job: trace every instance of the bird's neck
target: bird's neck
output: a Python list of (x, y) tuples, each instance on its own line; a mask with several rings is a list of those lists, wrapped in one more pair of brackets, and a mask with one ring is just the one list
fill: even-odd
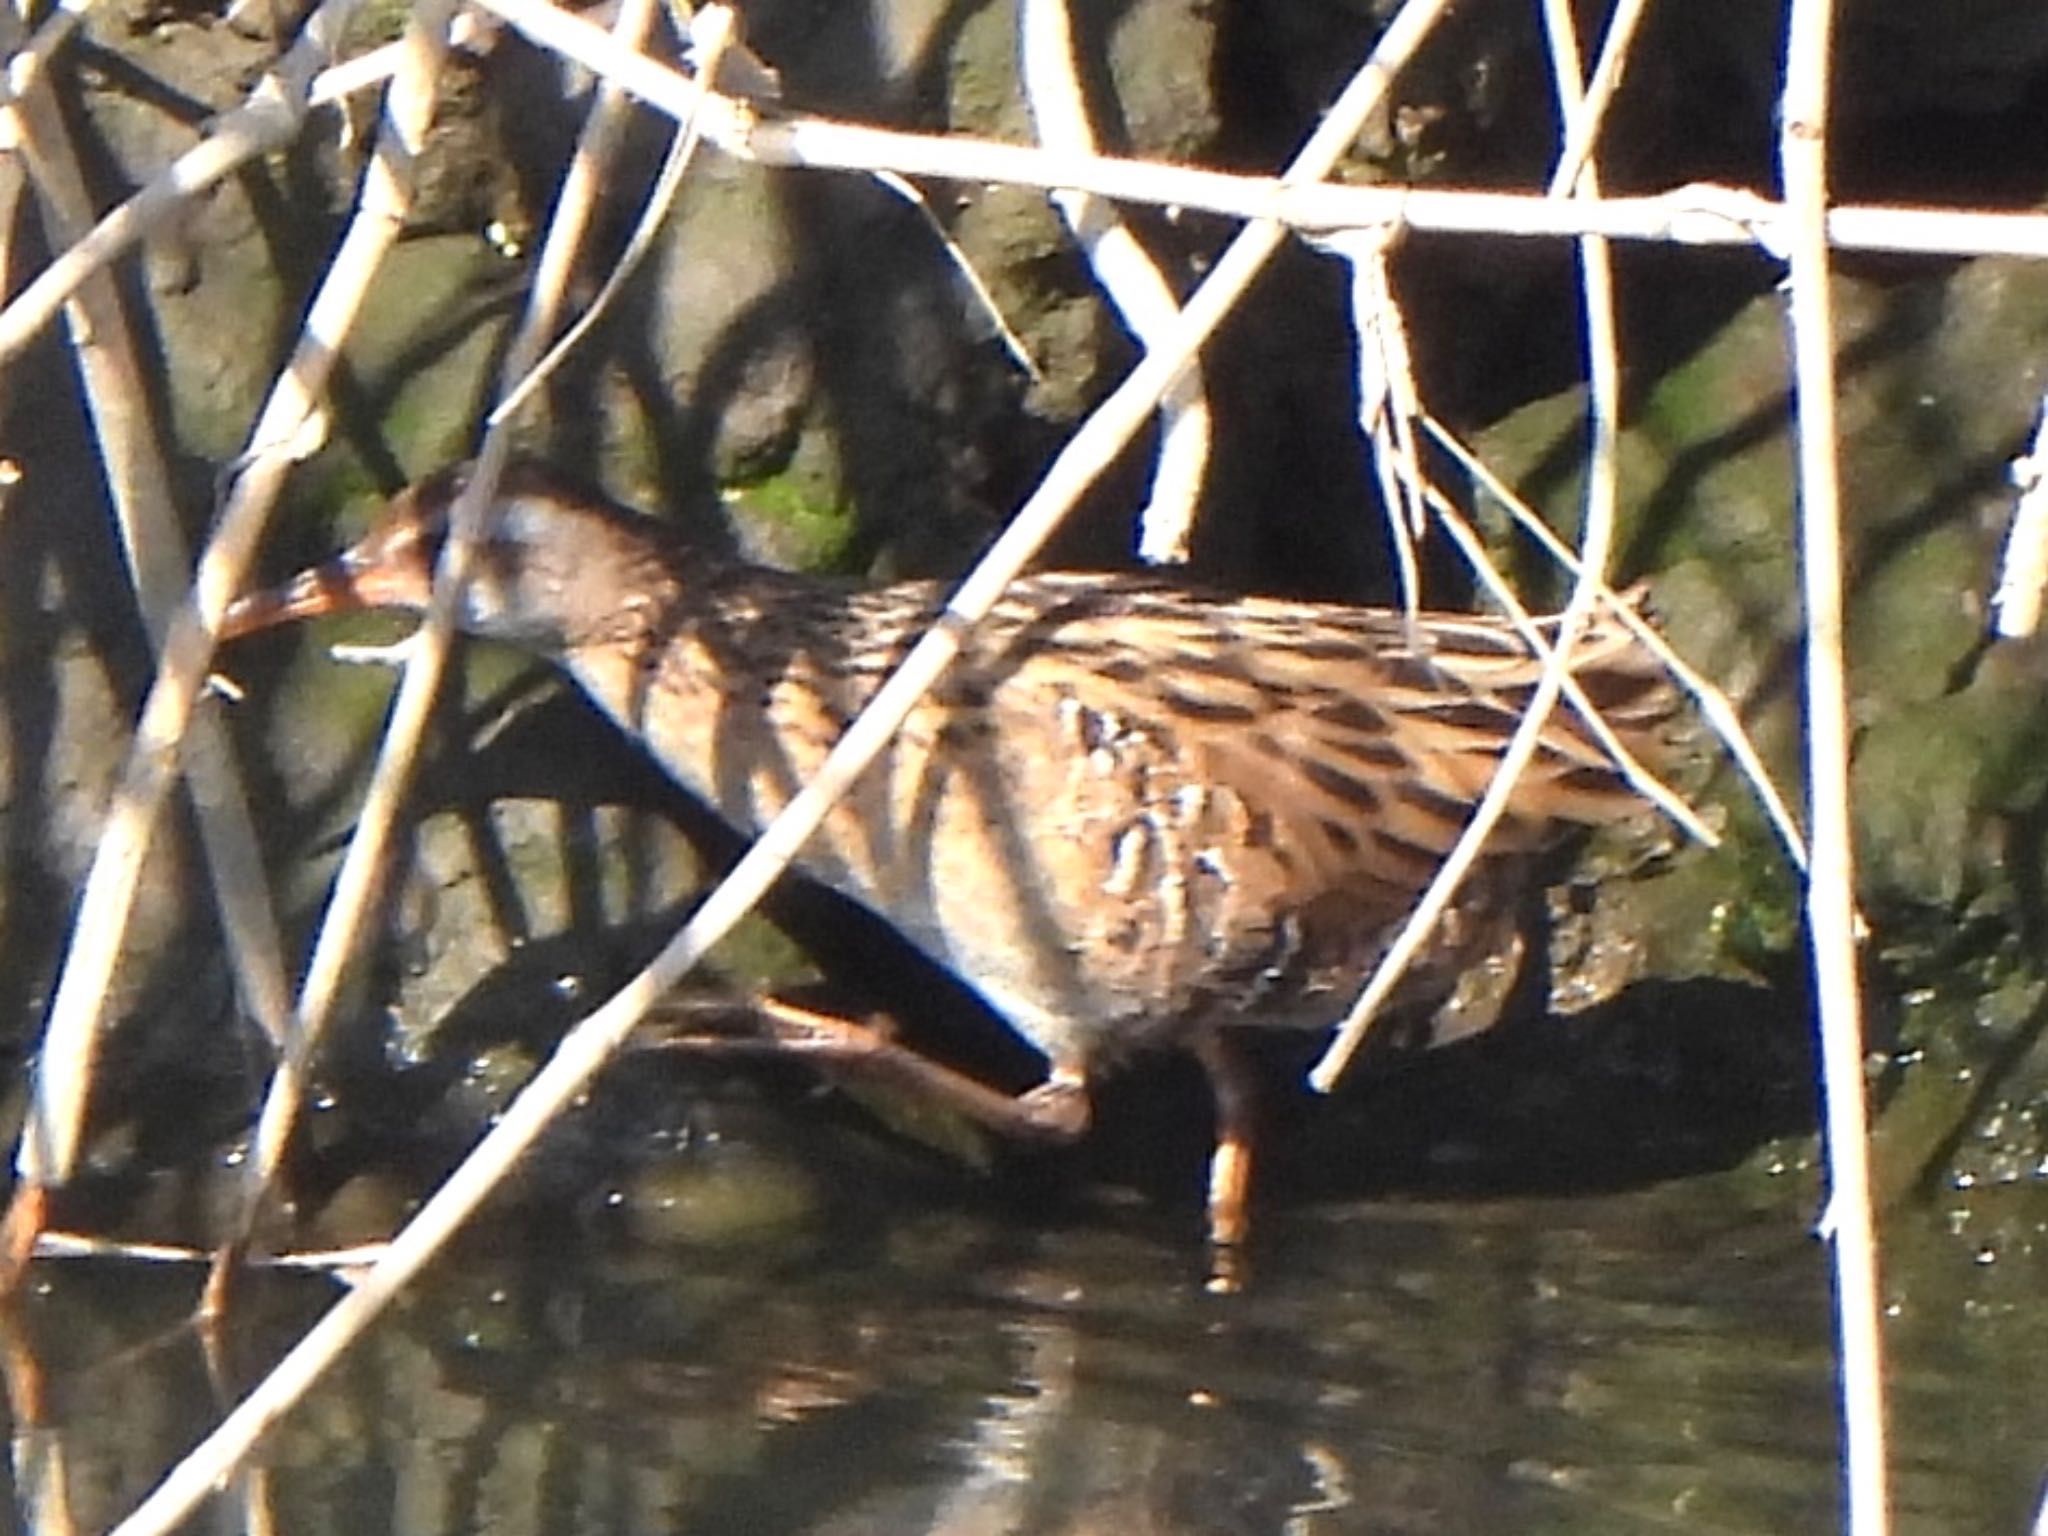
[(555, 658), (599, 707), (645, 747), (676, 781), (743, 827), (779, 809), (786, 796), (767, 787), (783, 777), (764, 770), (783, 757), (775, 732), (792, 689), (833, 698), (846, 679), (830, 659), (845, 598), (825, 583), (763, 568), (734, 565), (693, 565), (686, 576), (656, 562), (601, 621), (576, 631)]

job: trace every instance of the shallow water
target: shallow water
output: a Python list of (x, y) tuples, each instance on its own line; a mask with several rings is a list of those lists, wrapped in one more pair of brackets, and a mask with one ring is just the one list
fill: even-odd
[[(783, 1237), (693, 1258), (641, 1243), (471, 1239), (269, 1442), (264, 1473), (222, 1500), (214, 1525), (245, 1503), (292, 1532), (1243, 1532), (1814, 1531), (1839, 1527), (1836, 1418), (1825, 1253), (1787, 1209), (1759, 1209), (1733, 1180), (1704, 1178), (1600, 1198), (1308, 1205), (1269, 1214), (1250, 1286), (1239, 1296), (1207, 1295), (1184, 1225), (1141, 1203), (1048, 1222), (982, 1209), (898, 1209), (849, 1243)], [(1886, 1223), (1899, 1530), (2025, 1530), (2048, 1451), (2038, 1253), (1988, 1254), (1923, 1212)], [(45, 1267), (12, 1335), (16, 1413), (38, 1371), (46, 1421), (34, 1435), (16, 1422), (12, 1509), (18, 1529), (48, 1520), (59, 1488), (79, 1529), (103, 1528), (121, 1515), (218, 1411), (202, 1351), (183, 1319), (194, 1277), (98, 1263)], [(228, 1341), (226, 1373), (246, 1382), (334, 1293), (321, 1279), (265, 1280)]]

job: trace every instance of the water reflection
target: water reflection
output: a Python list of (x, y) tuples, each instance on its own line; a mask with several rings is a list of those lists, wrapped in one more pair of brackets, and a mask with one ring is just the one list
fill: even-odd
[[(859, 1251), (771, 1243), (695, 1260), (638, 1246), (574, 1255), (480, 1237), (367, 1342), (271, 1442), (265, 1479), (226, 1498), (207, 1523), (317, 1531), (938, 1533), (1796, 1530), (1836, 1524), (1835, 1433), (1826, 1285), (1821, 1251), (1786, 1214), (1756, 1214), (1712, 1180), (1598, 1200), (1375, 1205), (1282, 1214), (1246, 1295), (1207, 1296), (1185, 1237), (1110, 1211), (1057, 1230), (955, 1212), (901, 1217)], [(182, 1320), (197, 1278), (100, 1265), (48, 1268), (12, 1339), (15, 1523), (36, 1530), (101, 1529), (120, 1516), (219, 1410), (207, 1356)], [(2044, 1446), (2038, 1308), (1990, 1306), (1959, 1322), (1971, 1264), (1929, 1221), (1894, 1221), (1893, 1275), (1911, 1272), (1916, 1301), (1895, 1322), (1903, 1530), (2025, 1527)], [(242, 1381), (284, 1348), (332, 1294), (319, 1280), (266, 1280), (212, 1368)]]

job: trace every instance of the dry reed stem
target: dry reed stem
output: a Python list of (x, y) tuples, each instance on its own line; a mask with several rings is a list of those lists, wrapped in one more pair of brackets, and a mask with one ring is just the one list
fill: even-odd
[[(1608, 588), (1606, 576), (1620, 505), (1621, 371), (1616, 292), (1610, 241), (1590, 234), (1580, 239), (1588, 366), (1588, 402), (1592, 431), (1588, 457), (1584, 529), (1571, 592), (1554, 654), (1546, 660), (1545, 684), (1553, 673), (1562, 681), (1570, 675), (1570, 650)], [(1549, 188), (1552, 198), (1598, 197), (1601, 188), (1592, 149), (1607, 98), (1589, 99), (1573, 14), (1566, 0), (1544, 0), (1542, 8), (1567, 146), (1576, 138), (1584, 147), (1582, 164), (1560, 167)], [(1641, 10), (1640, 0), (1630, 0), (1612, 14), (1602, 56), (1616, 82)]]
[[(1365, 231), (1370, 253), (1353, 261), (1353, 310), (1359, 335), (1361, 381), (1365, 378), (1369, 356), (1377, 406), (1374, 412), (1374, 461), (1381, 471), (1383, 494), (1399, 560), (1404, 601), (1411, 615), (1422, 607), (1417, 544), (1428, 527), (1427, 479), (1415, 425), (1424, 413), (1405, 319), (1393, 275), (1392, 252), (1399, 237), (1393, 230)], [(1384, 496), (1390, 479), (1396, 494)]]
[[(332, 1016), (381, 883), (387, 849), (425, 719), (399, 730), (403, 709), (397, 707), (318, 933), (297, 1003), (291, 1042), (270, 1082), (259, 1115), (230, 1240), (221, 1249), (208, 1285), (209, 1311), (223, 1299), (230, 1274), (243, 1257), (266, 1195), (279, 1176), (306, 1094), (312, 1058)], [(391, 173), (366, 177), (361, 198), (328, 281), (347, 263), (373, 273), (404, 224), (412, 203), (412, 170), (436, 111), (438, 77), (447, 46), (455, 0), (438, 0), (415, 10), (384, 108), (377, 163), (391, 162)], [(430, 639), (414, 652), (431, 688), (448, 644), (445, 634), (435, 656)], [(384, 782), (389, 772), (398, 773), (395, 785)]]
[(877, 182), (916, 210), (988, 319), (1005, 351), (1034, 384), (1043, 383), (1045, 375), (1028, 348), (1002, 311), (993, 291), (951, 232), (934, 211), (927, 196), (913, 183), (891, 171), (881, 170), (870, 173)]
[[(335, 105), (362, 90), (382, 85), (396, 73), (403, 58), (406, 44), (397, 40), (322, 69), (313, 79), (307, 93), (308, 108)], [(449, 33), (449, 48), (456, 50), (475, 49), (496, 36), (502, 30), (495, 16), (467, 9), (456, 16)]]
[[(308, 317), (308, 337), (268, 402), (254, 434), (250, 462), (200, 561), (193, 592), (172, 617), (163, 638), (161, 657), (93, 862), (74, 928), (74, 940), (52, 1000), (28, 1114), (17, 1151), (19, 1181), (8, 1225), (18, 1246), (49, 1184), (66, 1182), (76, 1162), (99, 1025), (139, 881), (211, 655), (220, 614), (241, 583), (261, 527), (322, 389), (347, 320), (355, 312), (375, 262), (349, 264), (347, 244)], [(288, 96), (312, 68), (302, 40), (287, 57), (297, 61), (260, 82), (256, 94), (267, 99)], [(313, 20), (337, 27), (346, 19), (343, 0), (327, 0)], [(367, 175), (371, 183), (392, 174), (381, 151)]]
[[(79, 1079), (87, 1077), (100, 1012), (134, 898), (137, 876), (156, 827), (226, 603), (240, 587), (257, 539), (315, 409), (345, 333), (398, 226), (387, 217), (353, 223), (311, 309), (300, 345), (266, 403), (232, 496), (200, 564), (195, 590), (173, 619), (116, 798), (94, 859), (76, 926), (77, 938), (52, 1002), (35, 1094), (16, 1163), (28, 1188), (66, 1181), (74, 1165), (81, 1132)], [(365, 201), (386, 212), (394, 203), (381, 189), (397, 184), (417, 149), (381, 144), (365, 176)], [(418, 66), (431, 78), (431, 60)]]
[[(1160, 411), (1161, 427), (1150, 494), (1139, 516), (1139, 557), (1155, 564), (1187, 561), (1191, 535), (1211, 455), (1214, 425), (1199, 357), (1170, 387)], [(1170, 330), (1179, 312), (1178, 297), (1115, 204), (1083, 192), (1055, 190), (1050, 195), (1100, 284), (1141, 347)], [(1077, 69), (1068, 0), (1019, 0), (1019, 76), (1041, 143), (1047, 148), (1088, 156), (1096, 152), (1096, 141)]]
[(52, 1422), (44, 1374), (36, 1341), (19, 1309), (0, 1306), (0, 1377), (4, 1377), (7, 1409), (11, 1426), (10, 1464), (16, 1491), (14, 1503), (22, 1527), (41, 1536), (69, 1536), (78, 1528), (69, 1500), (71, 1481), (63, 1429)]
[(67, 1454), (63, 1428), (47, 1424), (37, 1424), (16, 1432), (17, 1445), (12, 1455), (19, 1508), (28, 1528), (42, 1536), (73, 1536), (81, 1529), (69, 1496), (73, 1473)]
[[(1617, 519), (1620, 386), (1611, 260), (1606, 242), (1590, 235), (1582, 241), (1592, 432), (1579, 569), (1536, 688), (1469, 820), (1308, 1076), (1309, 1084), (1320, 1092), (1331, 1092), (1363, 1043), (1375, 1018), (1424, 946), (1478, 860), (1540, 742), (1541, 734), (1570, 675), (1574, 647), (1600, 602)], [(1568, 117), (1578, 109), (1581, 75), (1571, 17), (1556, 0), (1545, 0), (1545, 12), (1561, 100)], [(1591, 166), (1581, 171), (1580, 182), (1591, 183)]]
[[(1684, 660), (1660, 632), (1611, 590), (1605, 594), (1611, 611), (1641, 644), (1655, 654), (1677, 683), (1693, 697), (1708, 727), (1720, 741), (1763, 806), (1787, 856), (1803, 874), (1806, 867), (1805, 838), (1741, 719), (1739, 710), (1724, 691)], [(1463, 441), (1432, 418), (1426, 424), (1435, 439), (1546, 553), (1570, 573), (1579, 572), (1577, 556), (1522, 498), (1486, 466)], [(1709, 845), (1718, 844), (1719, 838), (1702, 827), (1693, 834)]]
[[(445, 669), (458, 605), (493, 508), (496, 484), (510, 456), (510, 433), (502, 416), (487, 433), (471, 475), (453, 507), (449, 543), (441, 559), (426, 615), (407, 650), (407, 662), (356, 830), (346, 853), (308, 971), (290, 1066), (276, 1075), (259, 1122), (256, 1163), (265, 1178), (280, 1160), (304, 1093), (303, 1068), (312, 1043), (324, 1028), (367, 930), (404, 798)], [(620, 110), (617, 92), (604, 88), (587, 126), (537, 261), (534, 290), (504, 367), (508, 381), (526, 375), (543, 353), (595, 208), (607, 159), (617, 146)], [(202, 1486), (230, 1474), (247, 1453), (209, 1437), (172, 1471), (157, 1495), (188, 1480)], [(394, 124), (423, 130), (431, 111), (432, 71), (420, 77), (418, 100), (395, 84), (388, 110)], [(399, 187), (391, 186), (376, 200), (367, 191), (357, 222), (397, 225)], [(622, 8), (619, 26), (643, 36), (653, 18), (653, 0), (635, 0)], [(414, 12), (416, 30), (444, 22), (453, 0), (437, 14), (424, 4)], [(149, 1530), (154, 1495), (126, 1522)], [(452, 1226), (422, 1251), (423, 1264), (453, 1231)], [(307, 1385), (331, 1362), (331, 1356), (314, 1364)], [(253, 1401), (275, 1380), (274, 1374), (251, 1393)], [(181, 1520), (185, 1511), (173, 1508), (166, 1522)], [(226, 1272), (226, 1258), (215, 1269), (216, 1280)]]
[[(144, 368), (129, 320), (109, 274), (101, 273), (81, 286), (67, 308), (69, 329), (131, 579), (152, 646), (161, 648), (171, 617), (184, 594), (191, 559), (167, 490), (172, 480), (148, 412)], [(220, 722), (209, 714), (198, 714), (188, 746), (193, 802), (233, 973), (243, 1006), (276, 1046), (282, 1045), (291, 997), (278, 932), (244, 790)], [(0, 134), (11, 134), (30, 168), (53, 241), (69, 242), (91, 227), (91, 206), (68, 129), (50, 91), (33, 87), (0, 110)], [(0, 47), (19, 25), (9, 11), (0, 20)]]
[[(1575, 99), (1566, 114), (1562, 149), (1547, 190), (1551, 196), (1564, 196), (1575, 188), (1584, 196), (1598, 196), (1597, 179), (1581, 180), (1581, 172), (1589, 167), (1593, 150), (1613, 97), (1625, 73), (1628, 52), (1647, 7), (1647, 0), (1621, 0), (1608, 20), (1607, 30), (1593, 75), (1581, 95), (1577, 88), (1578, 72), (1576, 64), (1569, 73), (1571, 96)], [(1546, 23), (1554, 39), (1558, 36), (1559, 22), (1546, 11)]]
[[(508, 387), (485, 421), (491, 429), (515, 416), (601, 320), (644, 258), (679, 195), (683, 177), (701, 140), (701, 130), (694, 116), (680, 125), (625, 248), (590, 304), (544, 353), (506, 371)], [(551, 294), (545, 308), (558, 308), (583, 228), (594, 208), (600, 176), (614, 157), (630, 104), (627, 92), (604, 81), (566, 174), (552, 227), (550, 245), (543, 252), (535, 283), (536, 292)], [(733, 37), (732, 11), (724, 5), (705, 5), (692, 28), (693, 39), (699, 26), (705, 37), (696, 40), (699, 72), (712, 79)], [(637, 50), (643, 46), (646, 29), (653, 23), (652, 5), (623, 7), (614, 25), (614, 33)], [(546, 317), (537, 306), (520, 340), (545, 345), (548, 326), (537, 324)], [(576, 231), (576, 238), (553, 243), (552, 228)], [(627, 36), (624, 24), (635, 19), (637, 35)], [(574, 222), (564, 225), (563, 214), (574, 212)]]
[[(1711, 848), (1720, 845), (1719, 836), (1684, 798), (1639, 761), (1590, 700), (1574, 676), (1566, 674), (1562, 695), (1608, 754), (1627, 784), (1696, 841)], [(1426, 491), (1433, 511), (1496, 606), (1507, 615), (1532, 653), (1548, 658), (1552, 646), (1491, 559), (1480, 536), (1451, 500), (1432, 487)], [(1637, 636), (1651, 629), (1625, 598), (1602, 583), (1599, 594), (1602, 608)], [(1577, 570), (1575, 558), (1566, 568)]]
[(295, 137), (308, 109), (311, 84), (320, 66), (333, 55), (359, 0), (322, 0), (292, 45), (253, 90), (243, 106), (216, 121), (211, 135), (178, 159), (146, 187), (101, 219), (89, 235), (61, 253), (0, 311), (0, 363), (11, 359), (49, 323), (79, 284), (184, 205), (187, 199), (229, 174), (244, 161)]
[[(1685, 245), (1757, 245), (1774, 252), (1785, 248), (1785, 207), (1746, 189), (1700, 182), (1644, 197), (1554, 199), (1544, 195), (1324, 183), (1250, 176), (1117, 157), (1077, 155), (973, 137), (910, 134), (794, 114), (769, 117), (714, 94), (705, 116), (705, 137), (726, 152), (767, 165), (933, 177), (1085, 191), (1124, 201), (1276, 223), (1307, 232), (1386, 226), (1520, 238), (1590, 236)], [(1827, 237), (1836, 249), (1955, 256), (1979, 255), (2048, 256), (2048, 215), (1884, 206), (1835, 208), (1827, 216)], [(656, 62), (615, 49), (596, 26), (543, 0), (481, 0), (528, 38), (606, 76), (673, 118), (688, 113), (699, 93), (692, 81)]]
[(1806, 696), (1811, 847), (1807, 907), (1820, 1027), (1825, 1123), (1844, 1426), (1848, 1528), (1856, 1536), (1882, 1536), (1889, 1529), (1879, 1279), (1872, 1205), (1848, 771), (1849, 730), (1844, 653), (1844, 607), (1833, 316), (1827, 212), (1827, 121), (1833, 14), (1832, 0), (1794, 0), (1790, 11), (1779, 157), (1791, 224), (1789, 301), (1794, 372), (1799, 521), (1807, 626)]
[(2044, 397), (2029, 452), (2010, 466), (2011, 477), (2019, 493), (2000, 563), (1999, 583), (1991, 599), (1996, 634), (2004, 638), (2030, 637), (2039, 626), (2044, 596), (2048, 596), (2048, 397)]
[[(70, 1261), (111, 1259), (157, 1265), (198, 1266), (215, 1264), (218, 1256), (214, 1251), (187, 1245), (120, 1240), (50, 1228), (38, 1236), (35, 1255), (38, 1260)], [(345, 1274), (365, 1268), (381, 1255), (387, 1245), (380, 1241), (343, 1248), (248, 1254), (244, 1262), (251, 1268), (295, 1272)]]
[[(959, 650), (961, 633), (993, 604), (1083, 492), (1141, 427), (1181, 367), (1228, 313), (1283, 237), (1280, 227), (1263, 223), (1243, 230), (1184, 308), (1179, 332), (1144, 358), (1070, 439), (1035, 492), (925, 635), (834, 747), (817, 777), (794, 798), (656, 958), (596, 1011), (575, 1025), (482, 1141), (431, 1196), (354, 1290), (331, 1308), (117, 1529), (121, 1536), (156, 1536), (180, 1522), (304, 1394), (440, 1248), (616, 1051), (644, 1015), (756, 903)], [(1297, 177), (1325, 175), (1361, 128), (1395, 72), (1447, 8), (1446, 0), (1409, 1), (1289, 169)]]
[[(307, 1063), (329, 1023), (366, 938), (386, 873), (388, 857), (453, 639), (455, 611), (507, 452), (503, 407), (495, 414), (475, 476), (455, 512), (453, 532), (428, 613), (407, 650), (406, 668), (352, 838), (342, 861), (302, 988), (296, 1049), (273, 1081), (258, 1120), (247, 1193), (234, 1244), (222, 1254), (217, 1280), (247, 1242), (265, 1190), (278, 1174), (303, 1102)], [(505, 378), (534, 382), (534, 365), (545, 348), (624, 126), (623, 93), (601, 84), (561, 189), (539, 256), (525, 318), (506, 356)], [(432, 117), (432, 76), (400, 73), (387, 109), (393, 121), (423, 130)], [(653, 21), (655, 0), (628, 0), (616, 24), (639, 47)], [(367, 195), (359, 217), (398, 226), (404, 213), (397, 187), (389, 187), (374, 209)], [(401, 84), (425, 97), (401, 100)]]
[[(1610, 238), (1680, 245), (1757, 245), (1775, 252), (1784, 246), (1786, 213), (1783, 206), (1747, 189), (1697, 182), (1652, 195), (1557, 201), (1540, 194), (1439, 189), (1381, 184), (1305, 185), (1155, 162), (1061, 156), (1013, 144), (962, 137), (933, 138), (816, 119), (788, 118), (759, 122), (727, 148), (767, 165), (869, 171), (882, 164), (903, 174), (962, 180), (991, 180), (1046, 188), (1077, 187), (1119, 200), (1276, 222), (1306, 233), (1394, 225), (1434, 232), (1548, 239), (1596, 234)], [(1829, 211), (1829, 242), (1838, 249), (1949, 256), (1983, 255), (2048, 256), (2048, 214), (1967, 211), (1934, 207), (1849, 206)], [(526, 0), (485, 0), (498, 9)]]
[(1425, 479), (1412, 426), (1422, 413), (1405, 326), (1391, 274), (1391, 249), (1399, 233), (1390, 229), (1338, 232), (1310, 239), (1309, 243), (1346, 261), (1350, 269), (1359, 425), (1379, 491), (1393, 550), (1403, 607), (1412, 620), (1423, 605), (1417, 543), (1427, 531)]
[[(50, 58), (75, 30), (94, 0), (60, 0), (25, 42), (7, 53), (4, 87), (0, 87), (0, 108), (26, 99), (39, 80)], [(13, 150), (23, 143), (16, 120), (9, 114), (0, 113), (0, 150)], [(7, 40), (10, 46), (18, 36), (22, 18), (16, 15)]]
[[(22, 217), (25, 196), (28, 190), (26, 170), (19, 156), (0, 156), (0, 293), (12, 286), (19, 278), (18, 266), (23, 256), (29, 221)], [(4, 516), (14, 490), (21, 478), (20, 463), (10, 456), (0, 455), (0, 516)]]
[[(1591, 235), (1666, 244), (1785, 246), (1784, 207), (1748, 190), (1700, 182), (1647, 197), (1555, 201), (1538, 195), (1386, 186), (1303, 184), (1116, 157), (1080, 156), (971, 137), (909, 134), (795, 115), (762, 120), (744, 103), (712, 95), (705, 134), (720, 149), (762, 164), (1081, 190), (1123, 201), (1281, 223), (1308, 233), (1386, 226), (1521, 238)], [(75, 285), (132, 245), (191, 196), (258, 154), (287, 141), (299, 126), (297, 115), (245, 108), (221, 120), (225, 127), (104, 218), (87, 238), (63, 254), (0, 311), (0, 363), (17, 354), (52, 320)], [(1828, 212), (1828, 240), (1837, 249), (1945, 256), (2048, 256), (2048, 215), (1902, 207), (1840, 207)], [(532, 39), (604, 75), (672, 117), (684, 117), (699, 95), (695, 84), (661, 64), (609, 48), (595, 25), (540, 0), (482, 0)], [(388, 48), (321, 72), (300, 107), (327, 102), (376, 82), (390, 69)]]

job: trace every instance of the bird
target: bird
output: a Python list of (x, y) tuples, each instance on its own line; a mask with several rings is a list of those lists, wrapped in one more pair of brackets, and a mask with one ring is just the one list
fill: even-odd
[[(1233, 1253), (1248, 1234), (1254, 1110), (1232, 1036), (1246, 1026), (1328, 1030), (1343, 1014), (1469, 819), (1540, 676), (1542, 659), (1508, 618), (1289, 600), (1197, 588), (1151, 573), (1048, 572), (1021, 576), (963, 640), (961, 653), (800, 853), (800, 871), (877, 915), (986, 1002), (1044, 1061), (1043, 1082), (1012, 1096), (852, 1022), (788, 1011), (776, 1016), (808, 1045), (885, 1063), (999, 1133), (1067, 1143), (1090, 1128), (1093, 1084), (1134, 1056), (1188, 1050), (1206, 1069), (1217, 1106), (1207, 1221), (1214, 1250)], [(665, 523), (528, 460), (503, 475), (456, 619), (459, 628), (548, 658), (679, 785), (742, 834), (758, 833), (810, 778), (852, 719), (945, 607), (946, 585), (918, 580), (866, 587), (770, 568), (692, 546)], [(1502, 917), (1530, 859), (1574, 828), (1638, 816), (1648, 805), (1599, 732), (1563, 704), (1554, 710), (1476, 870), (1403, 985), (1410, 1006), (1447, 997), (1462, 970), (1498, 948)], [(392, 496), (362, 539), (335, 559), (231, 604), (221, 630), (228, 639), (298, 619), (369, 608), (423, 611), (466, 466), (453, 466)], [(1655, 764), (1667, 750), (1676, 697), (1663, 666), (1612, 613), (1594, 617), (1574, 653), (1574, 679), (1629, 755)]]

